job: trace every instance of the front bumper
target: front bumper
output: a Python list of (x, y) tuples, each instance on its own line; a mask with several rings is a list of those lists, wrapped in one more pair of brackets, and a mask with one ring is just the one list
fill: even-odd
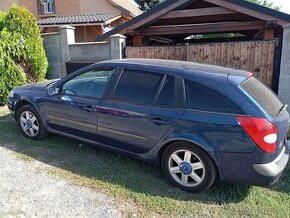
[(7, 106), (12, 116), (15, 117), (15, 110), (16, 100), (14, 98), (8, 97), (7, 102)]
[(260, 174), (264, 176), (275, 177), (280, 175), (283, 171), (287, 165), (289, 158), (289, 150), (290, 142), (288, 141), (286, 141), (285, 145), (281, 153), (280, 154), (276, 159), (269, 163), (263, 164), (254, 164), (253, 166), (256, 171)]

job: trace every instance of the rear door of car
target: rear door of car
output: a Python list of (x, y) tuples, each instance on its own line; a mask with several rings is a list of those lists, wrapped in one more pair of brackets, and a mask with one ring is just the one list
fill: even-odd
[(110, 94), (104, 102), (99, 115), (98, 124), (99, 135), (101, 142), (111, 146), (117, 147), (121, 149), (137, 153), (143, 153), (151, 149), (157, 142), (170, 128), (175, 120), (174, 117), (179, 117), (180, 115), (179, 109), (164, 109), (161, 107), (152, 106), (156, 101), (157, 97), (162, 89), (166, 78), (165, 74), (160, 73), (131, 69), (124, 69), (115, 85), (112, 89)]

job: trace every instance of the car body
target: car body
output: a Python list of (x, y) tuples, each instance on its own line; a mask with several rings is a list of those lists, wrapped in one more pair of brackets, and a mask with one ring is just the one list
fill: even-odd
[(274, 183), (280, 176), (287, 164), (289, 156), (289, 144), (286, 137), (289, 126), (289, 115), (286, 108), (272, 91), (247, 72), (233, 69), (187, 62), (162, 60), (134, 59), (125, 59), (100, 62), (89, 66), (59, 80), (43, 82), (15, 88), (10, 95), (7, 102), (9, 109), (19, 124), (24, 136), (34, 139), (38, 139), (44, 136), (48, 132), (63, 135), (153, 163), (162, 167), (165, 176), (175, 185), (187, 191), (198, 192), (207, 189), (218, 176), (221, 181), (232, 183), (240, 183), (252, 185), (266, 185)]

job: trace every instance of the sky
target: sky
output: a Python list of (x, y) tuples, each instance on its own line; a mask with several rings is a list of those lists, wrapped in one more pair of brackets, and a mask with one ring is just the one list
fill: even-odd
[(290, 0), (269, 0), (272, 2), (277, 6), (282, 6), (281, 10), (280, 11), (290, 14)]

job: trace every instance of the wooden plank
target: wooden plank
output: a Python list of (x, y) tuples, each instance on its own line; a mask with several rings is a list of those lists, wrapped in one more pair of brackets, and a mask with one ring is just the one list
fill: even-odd
[(268, 58), (269, 47), (269, 43), (265, 42), (261, 42), (261, 72), (260, 76), (261, 80), (267, 82), (267, 78)]
[(275, 58), (274, 60), (275, 56), (275, 52), (277, 44), (277, 42), (275, 41), (271, 41), (269, 47), (269, 49), (268, 54), (269, 54), (268, 58), (268, 62), (267, 75), (266, 84), (271, 87), (272, 87), (273, 80), (274, 64)]
[(255, 42), (254, 61), (254, 65), (253, 72), (256, 77), (260, 79), (261, 79), (261, 52), (262, 48), (261, 43), (262, 42), (259, 41)]
[(238, 43), (233, 43), (233, 54), (232, 67), (235, 68), (239, 69), (241, 64), (240, 65), (241, 49), (241, 43), (237, 42)]
[(179, 18), (194, 17), (205, 16), (216, 15), (231, 14), (235, 14), (239, 12), (235, 11), (221, 7), (210, 7), (208, 8), (193, 9), (185, 10), (181, 10), (173, 11), (169, 12), (158, 18), (159, 19), (166, 19)]
[(143, 35), (166, 35), (183, 34), (190, 33), (188, 34), (206, 33), (227, 32), (235, 31), (250, 30), (259, 30), (264, 28), (265, 24), (265, 22), (261, 21), (248, 21), (244, 22), (225, 22), (221, 23), (201, 24), (176, 25), (164, 26), (151, 26), (151, 27), (140, 30), (140, 34)]
[(240, 51), (241, 49), (240, 56), (240, 69), (245, 70), (249, 70), (247, 66), (248, 61), (250, 61), (251, 61), (250, 59), (248, 60), (249, 52), (249, 43), (247, 42), (243, 42), (242, 44), (241, 42), (241, 46)]

